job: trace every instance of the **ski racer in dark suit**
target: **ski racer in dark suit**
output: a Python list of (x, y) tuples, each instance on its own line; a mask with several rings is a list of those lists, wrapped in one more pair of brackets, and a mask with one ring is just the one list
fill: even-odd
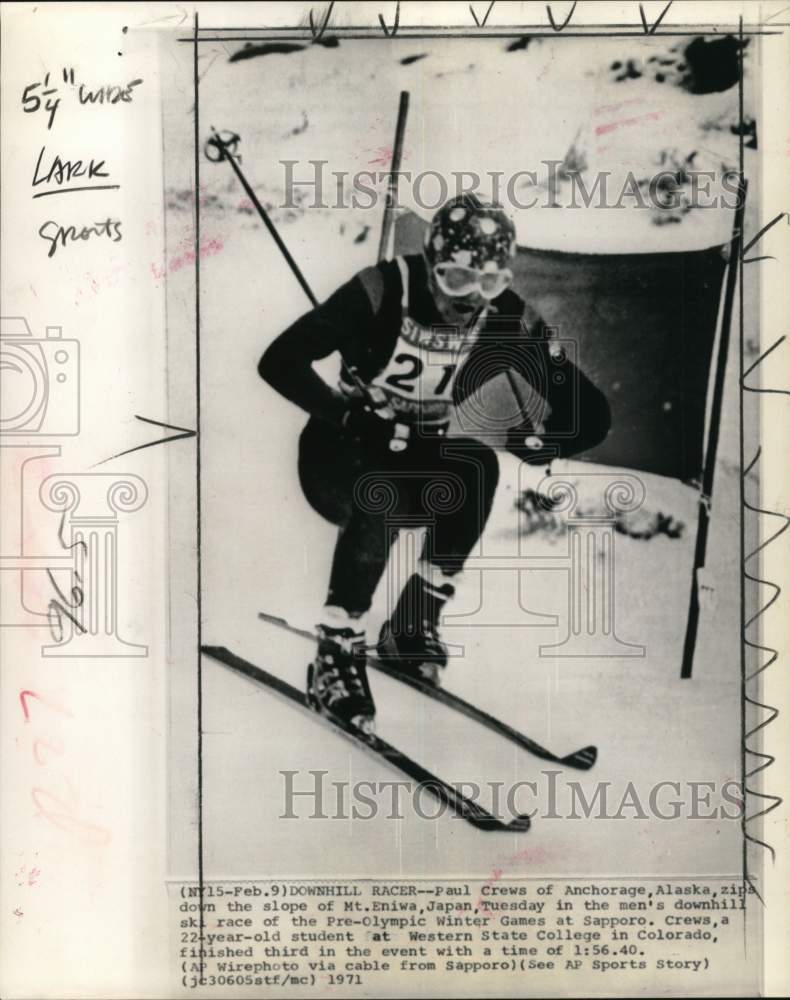
[[(308, 696), (315, 708), (370, 731), (376, 709), (367, 680), (364, 651), (365, 619), (394, 539), (393, 522), (426, 526), (425, 543), (417, 571), (407, 582), (380, 633), (378, 655), (397, 669), (436, 684), (447, 653), (438, 633), (441, 609), (454, 592), (454, 580), (484, 529), (498, 481), (498, 458), (485, 440), (445, 435), (453, 408), (497, 374), (514, 368), (541, 394), (546, 404), (539, 416), (525, 412), (506, 433), (506, 448), (524, 461), (538, 465), (588, 449), (604, 439), (611, 422), (606, 398), (572, 362), (554, 348), (539, 316), (510, 287), (516, 242), (513, 224), (501, 209), (465, 194), (444, 204), (434, 216), (422, 254), (395, 258), (362, 270), (318, 307), (300, 318), (273, 342), (258, 363), (263, 379), (310, 415), (299, 444), (299, 474), (305, 496), (317, 512), (339, 527), (316, 658), (308, 669)], [(328, 385), (313, 368), (313, 362), (339, 352), (342, 366), (337, 387)], [(568, 434), (569, 414), (578, 414), (573, 433)]]

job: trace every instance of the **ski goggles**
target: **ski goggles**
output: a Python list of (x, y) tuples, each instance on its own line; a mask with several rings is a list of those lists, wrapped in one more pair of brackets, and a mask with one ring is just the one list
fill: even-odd
[(488, 300), (495, 298), (507, 288), (513, 279), (513, 273), (507, 268), (494, 271), (484, 271), (451, 263), (437, 263), (432, 270), (438, 285), (445, 294), (452, 297), (462, 297), (477, 291), (484, 298)]

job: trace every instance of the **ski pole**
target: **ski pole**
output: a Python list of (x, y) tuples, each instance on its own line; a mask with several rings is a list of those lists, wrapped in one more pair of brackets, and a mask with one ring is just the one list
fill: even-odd
[(318, 307), (319, 303), (296, 262), (283, 241), (265, 209), (258, 199), (254, 191), (247, 181), (231, 147), (235, 147), (240, 139), (234, 134), (230, 140), (224, 140), (211, 126), (212, 137), (208, 140), (206, 153), (208, 157), (208, 147), (214, 147), (219, 151), (219, 158), (215, 160), (209, 156), (213, 163), (223, 159), (228, 161), (248, 196), (256, 208), (267, 229), (287, 262), (300, 285), (314, 307)]
[[(400, 168), (404, 135), (409, 103), (409, 92), (401, 90), (392, 155), (378, 255), (379, 261), (386, 257), (392, 227), (395, 186), (397, 182), (397, 174)], [(394, 428), (394, 435), (389, 444), (389, 449), (395, 453), (406, 449), (410, 436), (410, 429), (408, 425), (396, 422)], [(361, 381), (355, 367), (351, 366), (347, 369), (355, 385), (363, 394), (369, 408), (376, 409), (376, 404), (368, 387)]]
[[(235, 147), (240, 138), (233, 134), (230, 139), (224, 140), (211, 126), (212, 137), (207, 142), (206, 154), (212, 162), (227, 159), (257, 210), (272, 237), (285, 258), (297, 280), (314, 307), (318, 307), (319, 303), (296, 262), (286, 247), (277, 230), (246, 179), (238, 163), (231, 147)], [(367, 407), (372, 411), (378, 408), (369, 390), (353, 366), (345, 367), (355, 386), (361, 393)], [(406, 447), (410, 429), (406, 425), (395, 422), (394, 435), (389, 445), (391, 451), (403, 451)], [(208, 154), (208, 148), (215, 148), (219, 154), (216, 160)]]

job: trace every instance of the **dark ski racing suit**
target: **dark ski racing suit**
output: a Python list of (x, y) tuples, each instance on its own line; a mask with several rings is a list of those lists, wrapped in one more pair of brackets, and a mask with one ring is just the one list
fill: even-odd
[[(427, 264), (421, 254), (384, 262), (361, 271), (319, 306), (297, 320), (272, 343), (260, 360), (258, 372), (276, 391), (311, 414), (299, 442), (299, 477), (306, 497), (316, 512), (340, 528), (332, 566), (327, 602), (357, 616), (368, 610), (399, 523), (427, 526), (423, 558), (448, 577), (459, 572), (480, 536), (490, 512), (498, 478), (498, 456), (483, 438), (444, 436), (453, 408), (494, 376), (510, 369), (519, 372), (547, 403), (539, 421), (523, 415), (507, 433), (506, 449), (532, 464), (548, 464), (552, 457), (565, 457), (593, 447), (606, 437), (611, 419), (606, 398), (569, 359), (554, 349), (539, 317), (513, 290), (506, 290), (472, 318), (466, 330), (448, 326), (438, 312), (429, 288)], [(393, 451), (376, 429), (384, 423), (375, 415), (361, 424), (348, 419), (356, 379), (384, 394), (399, 423), (409, 427), (408, 442), (403, 451)], [(342, 361), (339, 391), (328, 386), (313, 369), (313, 362), (339, 351)]]

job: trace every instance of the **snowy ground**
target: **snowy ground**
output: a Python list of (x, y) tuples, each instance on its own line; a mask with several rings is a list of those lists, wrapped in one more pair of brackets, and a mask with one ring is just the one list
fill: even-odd
[[(607, 151), (595, 145), (596, 110), (621, 103), (659, 115), (630, 126), (629, 141), (608, 151), (611, 168), (649, 171), (669, 144), (687, 156), (703, 136), (711, 162), (732, 163), (738, 142), (728, 129), (736, 92), (695, 95), (650, 76), (617, 81), (612, 63), (624, 58), (619, 40), (598, 41), (594, 60), (583, 42), (534, 43), (510, 53), (501, 39), (474, 46), (467, 43), (391, 42), (260, 57), (227, 64), (238, 45), (202, 48), (201, 121), (242, 134), (243, 166), (263, 198), (280, 203), (283, 173), (277, 159), (327, 159), (331, 170), (382, 169), (388, 160), (398, 89), (409, 88), (413, 100), (403, 168), (447, 171), (532, 169), (532, 161), (564, 158), (575, 142), (596, 170)], [(693, 680), (679, 680), (696, 520), (694, 493), (678, 483), (645, 475), (647, 511), (661, 511), (686, 525), (680, 538), (616, 536), (616, 627), (621, 639), (646, 646), (645, 657), (596, 660), (541, 657), (537, 646), (561, 639), (561, 629), (524, 627), (515, 598), (518, 576), (512, 572), (485, 572), (483, 609), (469, 626), (447, 624), (446, 635), (466, 650), (449, 668), (446, 685), (562, 754), (589, 743), (599, 746), (599, 762), (589, 775), (563, 772), (558, 787), (576, 778), (590, 795), (594, 780), (609, 781), (616, 804), (630, 780), (644, 798), (655, 781), (722, 781), (739, 776), (738, 464), (736, 364), (730, 363), (707, 570), (715, 590), (703, 614)], [(731, 873), (740, 869), (740, 827), (735, 821), (537, 819), (528, 835), (483, 834), (455, 819), (421, 820), (406, 806), (404, 820), (277, 820), (283, 809), (283, 771), (325, 770), (327, 781), (388, 781), (401, 776), (254, 684), (206, 658), (203, 671), (205, 876), (424, 874), (486, 875), (507, 856), (510, 874)], [(254, 368), (264, 347), (308, 305), (226, 165), (204, 166), (202, 170), (202, 408), (204, 643), (227, 646), (301, 688), (310, 645), (256, 619), (261, 609), (309, 624), (318, 621), (335, 533), (303, 500), (296, 476), (296, 441), (305, 417), (261, 383)], [(385, 677), (374, 677), (380, 733), (448, 780), (474, 782), (540, 780), (541, 763)], [(629, 210), (630, 227), (591, 215), (546, 209), (553, 222), (528, 214), (519, 220), (520, 240), (532, 246), (647, 250), (706, 245), (727, 232), (719, 213), (692, 211), (668, 226)], [(274, 211), (285, 240), (320, 299), (375, 256), (381, 213), (339, 209)], [(503, 454), (501, 485), (482, 546), (488, 556), (515, 552), (526, 526), (515, 499), (541, 477)], [(520, 576), (524, 606), (535, 613), (566, 615), (567, 574), (534, 570)], [(175, 249), (189, 224), (189, 198), (175, 188), (169, 192), (169, 240)], [(557, 555), (565, 544), (562, 531), (526, 535), (529, 553)], [(456, 615), (476, 607), (481, 573), (470, 571), (454, 601)], [(188, 277), (171, 266), (168, 301), (176, 303)], [(657, 49), (628, 40), (643, 62)], [(580, 465), (556, 463), (555, 473), (579, 471)], [(424, 52), (428, 57), (403, 66), (398, 60)], [(547, 808), (544, 793), (527, 807)]]

